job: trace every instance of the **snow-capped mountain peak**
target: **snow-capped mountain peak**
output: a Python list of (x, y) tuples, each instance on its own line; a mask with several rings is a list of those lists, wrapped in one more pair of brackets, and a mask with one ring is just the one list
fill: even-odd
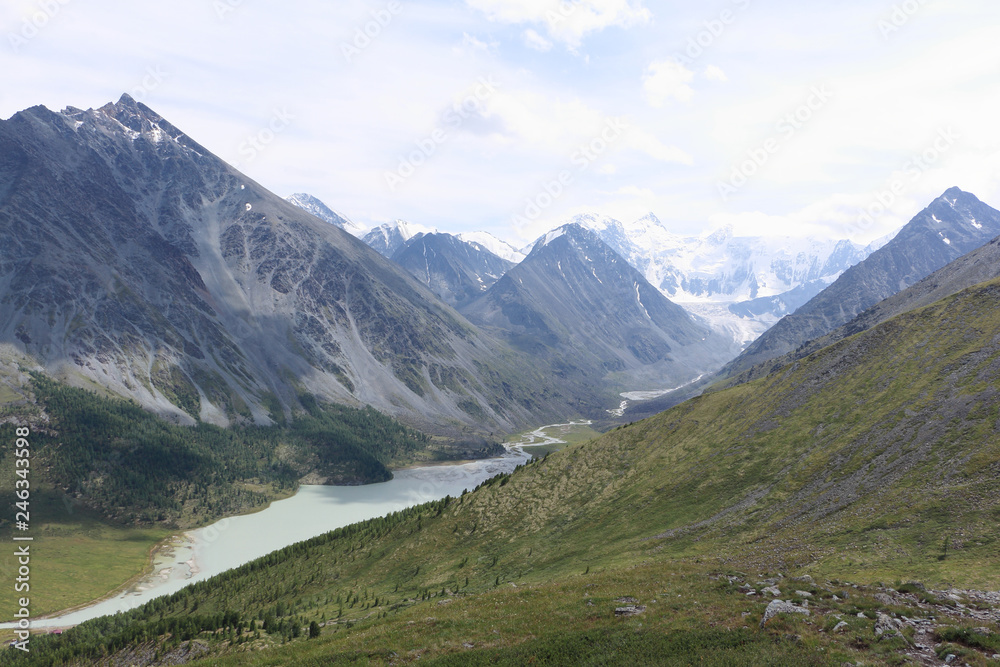
[(536, 243), (536, 247), (541, 246), (547, 246), (557, 239), (565, 235), (567, 231), (567, 226), (563, 226), (549, 232)]
[(662, 222), (654, 213), (651, 212), (627, 226), (629, 230), (636, 232), (658, 228), (666, 229)]
[(397, 251), (411, 240), (421, 235), (437, 233), (437, 229), (398, 219), (392, 222), (383, 224), (369, 231), (362, 239), (365, 243), (385, 256), (391, 258)]
[(397, 228), (404, 240), (409, 240), (420, 234), (438, 233), (437, 229), (414, 223), (400, 219), (396, 219), (387, 226)]
[[(625, 227), (622, 223), (615, 218), (597, 213), (588, 212), (574, 216), (563, 224), (559, 229), (572, 225), (577, 225), (598, 235), (601, 239), (605, 243), (631, 263), (632, 245), (628, 238)], [(526, 254), (549, 235), (545, 235), (528, 247), (525, 252)], [(552, 242), (555, 236), (544, 243)], [(641, 267), (635, 266), (641, 271)]]
[(329, 223), (341, 228), (356, 237), (362, 236), (368, 229), (364, 226), (355, 222), (335, 211), (317, 198), (307, 193), (297, 193), (285, 198), (288, 202)]
[(502, 259), (518, 264), (525, 258), (525, 254), (519, 251), (513, 246), (506, 242), (487, 232), (464, 232), (457, 235), (459, 239), (467, 243), (477, 244)]
[(727, 225), (710, 233), (705, 239), (706, 243), (716, 246), (722, 246), (734, 237), (734, 227), (731, 225)]
[[(863, 247), (846, 240), (825, 241), (780, 237), (738, 237), (733, 226), (725, 226), (699, 236), (682, 236), (671, 232), (659, 218), (651, 213), (631, 223), (623, 224), (613, 218), (594, 214), (579, 215), (571, 221), (595, 233), (665, 295), (713, 322), (716, 327), (728, 331), (741, 344), (747, 344), (782, 316), (792, 311), (836, 279), (843, 271), (866, 258), (876, 247)], [(565, 225), (538, 239), (532, 247), (544, 246), (558, 237)]]
[(609, 216), (593, 212), (575, 215), (569, 222), (591, 230), (597, 232), (601, 232), (611, 228), (622, 227), (622, 224), (617, 220)]

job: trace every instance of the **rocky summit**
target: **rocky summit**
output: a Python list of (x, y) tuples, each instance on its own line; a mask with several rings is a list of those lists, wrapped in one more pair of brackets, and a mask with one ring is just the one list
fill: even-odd
[(596, 377), (627, 390), (653, 390), (670, 388), (716, 369), (735, 353), (734, 343), (698, 321), (652, 286), (640, 273), (593, 232), (574, 222), (545, 235), (536, 242), (527, 258), (461, 311), (472, 321), (505, 337), (514, 347), (548, 361), (563, 380), (586, 382)]
[(908, 287), (962, 256), (982, 246), (1000, 234), (1000, 212), (983, 203), (975, 196), (956, 188), (950, 188), (916, 216), (887, 244), (845, 272), (833, 283), (792, 314), (785, 317), (752, 344), (735, 360), (727, 366), (724, 372), (730, 375), (737, 374), (755, 365), (792, 351), (808, 341), (823, 336), (845, 324), (866, 309)]
[(118, 103), (91, 110), (31, 108), (0, 124), (0, 339), (39, 359), (53, 375), (86, 386), (101, 385), (181, 422), (272, 422), (295, 406), (303, 392), (350, 405), (369, 405), (428, 429), (510, 429), (560, 413), (558, 390), (549, 391), (546, 403), (532, 402), (528, 388), (548, 387), (550, 381), (504, 344), (478, 331), (407, 273), (347, 233), (286, 202), (226, 164), (151, 109), (124, 95)]

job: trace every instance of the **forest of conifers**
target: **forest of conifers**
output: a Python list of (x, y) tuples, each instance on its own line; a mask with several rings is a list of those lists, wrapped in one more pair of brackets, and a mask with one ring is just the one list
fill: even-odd
[(372, 409), (321, 404), (308, 394), (300, 397), (303, 408), (290, 423), (266, 427), (242, 425), (226, 429), (202, 423), (194, 427), (177, 426), (147, 412), (131, 401), (105, 397), (67, 386), (38, 374), (32, 376), (33, 403), (4, 409), (7, 423), (0, 425), (0, 439), (12, 441), (15, 425), (31, 424), (35, 486), (96, 510), (104, 517), (123, 524), (155, 524), (189, 526), (224, 515), (244, 512), (268, 503), (274, 497), (293, 490), (302, 476), (313, 471), (335, 483), (371, 483), (392, 479), (387, 464), (427, 447), (429, 438)]

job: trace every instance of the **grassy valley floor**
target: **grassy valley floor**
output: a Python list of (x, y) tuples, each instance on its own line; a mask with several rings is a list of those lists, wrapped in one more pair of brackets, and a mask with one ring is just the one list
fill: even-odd
[[(36, 493), (33, 499), (33, 513), (50, 518), (33, 522), (31, 586), (32, 613), (37, 617), (65, 610), (97, 600), (125, 587), (149, 571), (151, 554), (160, 542), (169, 537), (171, 531), (161, 528), (129, 528), (114, 524), (83, 508), (74, 506), (51, 492)], [(0, 619), (12, 619), (16, 611), (16, 596), (12, 594), (0, 597)], [(4, 558), (3, 581), (13, 581), (16, 564), (12, 547)], [(9, 530), (0, 535), (0, 543), (13, 544)], [(8, 631), (0, 631), (1, 639)]]

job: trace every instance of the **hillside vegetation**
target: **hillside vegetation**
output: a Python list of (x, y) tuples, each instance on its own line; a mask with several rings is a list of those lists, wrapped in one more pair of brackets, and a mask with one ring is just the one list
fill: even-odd
[[(298, 479), (311, 470), (341, 483), (379, 482), (392, 478), (387, 465), (425, 449), (430, 439), (371, 409), (361, 410), (332, 405), (320, 405), (309, 395), (301, 397), (308, 410), (291, 423), (280, 427), (235, 427), (227, 429), (205, 424), (190, 428), (173, 425), (143, 410), (135, 402), (101, 396), (60, 384), (38, 373), (32, 375), (33, 404), (4, 409), (9, 422), (0, 426), (0, 435), (13, 437), (14, 424), (33, 424), (34, 467), (53, 488), (121, 523), (167, 523), (186, 527), (199, 521), (264, 505), (277, 493), (296, 487)], [(262, 485), (268, 490), (253, 490)]]
[[(340, 530), (291, 547), (123, 616), (87, 623), (50, 644), (79, 665), (124, 647), (212, 651), (239, 655), (205, 664), (393, 664), (434, 658), (444, 664), (543, 664), (618, 664), (628, 656), (643, 665), (672, 650), (682, 664), (840, 664), (845, 658), (900, 665), (915, 642), (908, 637), (876, 642), (877, 613), (935, 620), (935, 647), (954, 646), (970, 664), (985, 664), (997, 640), (995, 624), (977, 641), (969, 628), (997, 611), (970, 592), (949, 607), (922, 586), (996, 588), (1000, 585), (997, 551), (1000, 521), (1000, 281), (990, 281), (852, 336), (755, 382), (702, 396), (646, 421), (619, 428), (594, 441), (563, 449), (465, 495)], [(779, 617), (759, 630), (767, 575), (785, 599), (814, 600), (811, 616)], [(196, 612), (209, 619), (182, 632), (162, 624)], [(621, 597), (648, 607), (639, 617), (616, 618)], [(880, 602), (872, 589), (856, 588), (843, 582), (894, 582)], [(572, 650), (590, 641), (592, 661), (573, 661)], [(296, 638), (314, 620), (321, 638), (313, 643)], [(221, 619), (228, 610), (240, 610), (239, 629)], [(291, 644), (246, 656), (243, 650), (284, 642)], [(840, 635), (832, 632), (837, 616), (848, 621)], [(794, 585), (778, 575), (811, 575)], [(950, 614), (954, 629), (941, 627)]]
[[(49, 613), (92, 601), (122, 586), (148, 568), (150, 550), (173, 531), (208, 524), (222, 517), (261, 510), (273, 500), (293, 494), (304, 475), (312, 483), (330, 482), (351, 484), (386, 481), (393, 475), (387, 466), (454, 452), (370, 408), (361, 410), (319, 403), (309, 394), (299, 397), (309, 411), (297, 414), (291, 423), (270, 427), (239, 426), (227, 429), (204, 424), (191, 428), (173, 425), (147, 412), (131, 401), (104, 397), (60, 384), (45, 376), (17, 371), (17, 361), (4, 367), (2, 390), (9, 392), (10, 401), (0, 407), (0, 442), (13, 443), (16, 426), (30, 426), (32, 451), (30, 510), (31, 524), (38, 537), (33, 552), (47, 566), (36, 570), (37, 593), (32, 596), (35, 613)], [(0, 499), (5, 507), (14, 508), (15, 475), (14, 450), (0, 448)], [(14, 510), (0, 515), (0, 539), (10, 540)], [(15, 610), (13, 595), (0, 600), (0, 618), (11, 618)]]

